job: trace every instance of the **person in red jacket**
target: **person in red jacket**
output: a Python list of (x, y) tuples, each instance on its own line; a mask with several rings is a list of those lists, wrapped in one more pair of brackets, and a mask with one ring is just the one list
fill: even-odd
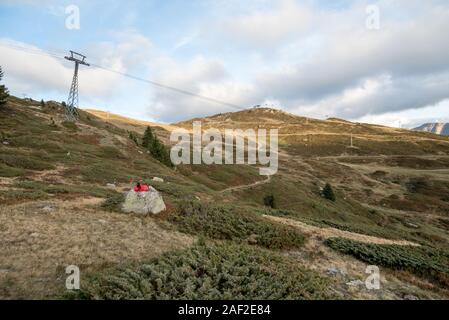
[(139, 181), (135, 187), (134, 186), (134, 191), (137, 192), (145, 192), (149, 191), (149, 186), (146, 184), (141, 184)]

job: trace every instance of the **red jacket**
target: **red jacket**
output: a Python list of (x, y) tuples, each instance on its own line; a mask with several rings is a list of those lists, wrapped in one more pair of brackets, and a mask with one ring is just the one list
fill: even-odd
[(140, 188), (137, 186), (134, 187), (134, 191), (137, 192), (148, 192), (149, 190), (149, 186), (145, 184), (142, 184), (141, 183)]

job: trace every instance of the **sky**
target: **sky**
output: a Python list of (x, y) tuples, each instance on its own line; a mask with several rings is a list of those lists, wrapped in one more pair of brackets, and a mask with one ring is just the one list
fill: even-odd
[[(318, 118), (337, 117), (355, 121), (410, 128), (426, 122), (449, 122), (449, 1), (445, 0), (315, 0), (296, 1), (292, 0), (171, 0), (167, 1), (145, 0), (116, 1), (112, 0), (0, 0), (0, 65), (5, 73), (4, 82), (12, 94), (36, 99), (67, 101), (74, 65), (62, 58), (71, 50), (83, 53), (92, 66), (81, 66), (79, 77), (80, 107), (98, 109), (136, 118), (167, 123), (236, 110), (232, 105), (245, 108), (257, 105), (273, 106), (298, 115)], [(224, 102), (220, 104), (131, 79), (110, 70), (128, 74)]]

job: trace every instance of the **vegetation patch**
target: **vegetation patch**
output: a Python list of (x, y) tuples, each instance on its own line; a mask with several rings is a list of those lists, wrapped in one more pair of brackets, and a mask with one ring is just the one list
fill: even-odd
[(147, 262), (112, 270), (89, 277), (76, 298), (89, 299), (165, 299), (193, 300), (202, 299), (236, 300), (295, 299), (326, 299), (333, 298), (329, 292), (329, 282), (312, 271), (304, 269), (288, 258), (261, 249), (229, 243), (207, 245), (203, 243), (199, 243), (187, 250), (165, 254)]
[(19, 202), (19, 201), (40, 200), (46, 199), (50, 196), (44, 192), (40, 190), (10, 190), (6, 191), (0, 191), (0, 203), (5, 204), (15, 204)]
[(121, 212), (121, 207), (124, 201), (125, 201), (125, 197), (123, 193), (118, 193), (108, 197), (102, 204), (101, 207), (106, 210), (109, 211)]
[(2, 163), (0, 163), (0, 177), (14, 177), (21, 176), (25, 174), (25, 172), (23, 169), (11, 167)]
[(204, 204), (194, 201), (182, 201), (179, 206), (179, 210), (169, 216), (169, 220), (177, 225), (180, 231), (194, 235), (201, 234), (213, 239), (232, 240), (239, 242), (247, 242), (253, 244), (272, 249), (285, 249), (301, 247), (305, 240), (304, 236), (294, 228), (269, 221), (251, 210), (250, 208), (241, 208), (229, 205), (220, 205)]
[(38, 171), (49, 170), (54, 169), (54, 166), (50, 164), (43, 161), (37, 160), (23, 155), (15, 154), (0, 154), (0, 164), (2, 163), (10, 167), (24, 169), (34, 170)]
[(341, 238), (333, 238), (326, 240), (326, 244), (333, 249), (343, 253), (351, 255), (365, 262), (375, 265), (387, 267), (396, 270), (402, 270), (411, 272), (420, 276), (428, 278), (445, 287), (449, 286), (449, 251), (445, 250), (422, 246), (418, 247), (390, 245), (367, 244)]
[(67, 121), (65, 121), (61, 123), (64, 127), (72, 131), (76, 131), (78, 130), (78, 126), (73, 122)]
[(38, 181), (26, 180), (15, 183), (14, 187), (21, 188), (27, 190), (31, 190), (36, 192), (40, 192), (50, 194), (68, 194), (87, 195), (97, 197), (106, 197), (116, 195), (116, 191), (92, 185), (77, 185), (55, 184), (51, 184), (43, 183)]

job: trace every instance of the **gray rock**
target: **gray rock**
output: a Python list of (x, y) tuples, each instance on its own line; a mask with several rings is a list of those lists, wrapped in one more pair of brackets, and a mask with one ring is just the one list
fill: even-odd
[(359, 280), (355, 280), (351, 281), (345, 284), (351, 287), (365, 286), (364, 285), (366, 284), (363, 281)]
[(111, 189), (115, 189), (116, 187), (117, 186), (113, 183), (109, 183), (105, 186), (107, 186), (107, 188)]
[(46, 212), (50, 212), (54, 211), (54, 207), (53, 207), (49, 205), (42, 207), (42, 210)]
[(156, 182), (164, 182), (164, 179), (158, 177), (154, 177), (152, 180)]
[(257, 245), (258, 241), (258, 235), (254, 234), (251, 234), (248, 238), (247, 240), (248, 244), (253, 245)]
[(418, 229), (421, 228), (417, 225), (409, 222), (406, 222), (405, 225), (410, 228), (414, 229)]
[(124, 202), (122, 206), (122, 210), (127, 213), (148, 214), (157, 214), (167, 209), (162, 197), (157, 190), (150, 186), (150, 190), (147, 192), (135, 192), (134, 190), (130, 190), (127, 194)]
[(346, 271), (336, 268), (332, 267), (327, 270), (327, 274), (332, 276), (336, 276), (340, 275), (341, 276), (345, 276), (347, 275)]
[(407, 295), (406, 295), (402, 298), (405, 300), (419, 300), (419, 298), (413, 295), (409, 294)]
[(9, 145), (9, 142), (7, 141), (3, 141), (3, 145)]

